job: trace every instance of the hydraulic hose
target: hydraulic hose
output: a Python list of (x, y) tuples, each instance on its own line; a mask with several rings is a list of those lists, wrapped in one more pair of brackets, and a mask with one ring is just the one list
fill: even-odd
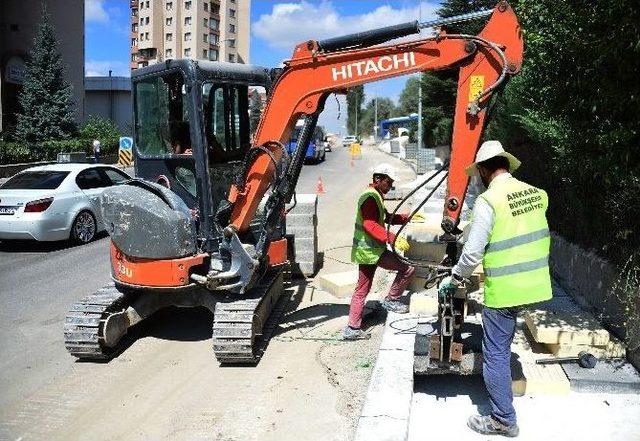
[[(430, 269), (436, 271), (436, 276), (430, 278), (428, 281), (429, 282), (442, 276), (451, 270), (447, 267), (431, 264), (426, 264), (409, 259), (399, 254), (396, 249), (395, 240), (390, 244), (392, 251), (398, 259), (402, 262), (412, 266)], [(415, 193), (433, 179), (448, 168), (449, 162), (447, 161), (437, 170), (423, 182), (406, 195), (401, 200), (396, 206), (391, 214), (391, 217), (395, 216), (399, 210), (408, 200)], [(409, 218), (416, 214), (428, 201), (448, 176), (448, 172), (446, 172), (424, 199), (411, 211)], [(405, 228), (406, 228), (407, 224), (402, 224), (396, 234), (396, 239)], [(390, 232), (390, 224), (387, 224), (387, 236)], [(444, 273), (441, 275), (438, 273)]]

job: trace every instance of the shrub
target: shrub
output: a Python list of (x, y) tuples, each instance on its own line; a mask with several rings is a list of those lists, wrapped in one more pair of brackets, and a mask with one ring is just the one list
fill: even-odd
[(14, 142), (10, 142), (0, 141), (0, 164), (8, 164), (25, 162), (29, 162), (35, 160), (32, 156), (30, 150), (25, 146), (19, 143)]
[(78, 134), (80, 138), (89, 139), (99, 139), (104, 146), (106, 140), (110, 140), (117, 139), (122, 136), (120, 131), (113, 121), (96, 115), (90, 115), (87, 120), (80, 129)]

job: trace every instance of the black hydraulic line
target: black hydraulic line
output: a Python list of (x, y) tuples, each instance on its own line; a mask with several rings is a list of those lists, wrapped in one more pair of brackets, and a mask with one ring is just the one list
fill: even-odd
[(493, 9), (487, 9), (478, 11), (459, 15), (450, 17), (441, 18), (425, 22), (418, 23), (419, 29), (437, 27), (469, 21), (489, 16), (493, 13)]
[(319, 113), (315, 113), (311, 115), (305, 115), (303, 118), (304, 121), (298, 137), (296, 148), (292, 155), (291, 160), (285, 175), (287, 180), (287, 184), (283, 190), (284, 199), (287, 203), (290, 202), (292, 197), (303, 166), (306, 153), (317, 123)]
[[(443, 165), (424, 181), (419, 185), (417, 186), (398, 203), (391, 214), (391, 217), (395, 216), (402, 205), (406, 203), (409, 198), (425, 185), (432, 180), (442, 172), (448, 168), (450, 162), (446, 161)], [(433, 269), (437, 271), (447, 271), (448, 267), (442, 267), (438, 265), (428, 264), (421, 264), (423, 263), (413, 261), (399, 254), (395, 247), (395, 241), (390, 244), (392, 251), (400, 261), (412, 266)], [(422, 206), (424, 206), (439, 187), (446, 179), (448, 175), (448, 171), (439, 181), (424, 199), (412, 211), (409, 216), (410, 218), (417, 213)], [(403, 224), (397, 232), (396, 237), (400, 234), (407, 224)], [(390, 234), (390, 224), (387, 224), (387, 234)]]
[(390, 40), (407, 36), (419, 33), (421, 29), (430, 28), (473, 20), (483, 18), (492, 14), (492, 9), (483, 10), (434, 20), (420, 23), (417, 20), (376, 29), (341, 36), (318, 41), (319, 49), (325, 52), (331, 52), (346, 49), (363, 48), (372, 46), (383, 43)]
[(419, 22), (417, 21), (408, 22), (367, 31), (360, 32), (318, 41), (318, 45), (321, 50), (325, 52), (330, 52), (345, 49), (363, 48), (383, 43), (389, 40), (419, 33), (420, 31)]

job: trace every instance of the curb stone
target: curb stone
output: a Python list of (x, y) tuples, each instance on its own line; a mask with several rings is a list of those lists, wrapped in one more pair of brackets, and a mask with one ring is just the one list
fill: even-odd
[(401, 329), (409, 328), (417, 324), (417, 318), (388, 312), (384, 332), (375, 365), (371, 377), (365, 401), (358, 422), (354, 441), (405, 441), (408, 436), (410, 411), (413, 394), (413, 362), (415, 333), (401, 333), (391, 327), (392, 323), (397, 322), (397, 327)]

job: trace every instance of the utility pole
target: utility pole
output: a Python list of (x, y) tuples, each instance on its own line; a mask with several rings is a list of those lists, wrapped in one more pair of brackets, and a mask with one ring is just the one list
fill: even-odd
[(356, 95), (355, 104), (355, 125), (354, 134), (357, 138), (358, 132), (358, 109), (359, 105), (358, 98)]
[(419, 90), (418, 113), (418, 135), (417, 146), (419, 152), (423, 146), (423, 134), (422, 111), (422, 92), (421, 75), (418, 76), (419, 84)]
[(113, 94), (113, 87), (112, 74), (112, 70), (109, 70), (108, 74), (109, 78), (109, 116), (112, 121), (114, 120), (114, 115)]
[(377, 141), (378, 121), (377, 110), (378, 112), (377, 99), (377, 92), (374, 97), (374, 141)]

